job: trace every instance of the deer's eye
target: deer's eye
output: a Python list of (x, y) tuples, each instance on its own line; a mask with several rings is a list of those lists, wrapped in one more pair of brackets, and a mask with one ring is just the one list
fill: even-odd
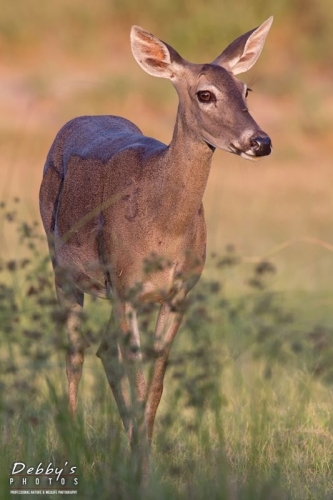
[(250, 91), (251, 93), (252, 89), (248, 87), (247, 87), (245, 95), (245, 98), (247, 98), (249, 93)]
[(205, 90), (203, 91), (201, 91), (197, 92), (197, 96), (199, 101), (203, 103), (207, 103), (212, 101), (215, 100), (215, 97), (213, 93), (209, 91)]

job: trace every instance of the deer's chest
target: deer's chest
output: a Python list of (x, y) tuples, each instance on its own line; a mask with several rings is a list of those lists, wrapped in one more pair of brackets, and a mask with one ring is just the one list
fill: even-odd
[(160, 232), (158, 239), (140, 238), (132, 243), (132, 248), (119, 252), (115, 268), (115, 274), (113, 282), (117, 292), (123, 295), (131, 291), (143, 300), (160, 301), (167, 300), (182, 290), (187, 291), (192, 288), (199, 278), (203, 269), (205, 258), (205, 233), (204, 229), (187, 238), (181, 237), (171, 237)]

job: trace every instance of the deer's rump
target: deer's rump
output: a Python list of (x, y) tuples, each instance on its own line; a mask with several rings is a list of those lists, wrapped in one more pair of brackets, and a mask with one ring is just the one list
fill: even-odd
[[(142, 177), (143, 160), (149, 147), (159, 153), (167, 147), (158, 141), (145, 137), (137, 127), (127, 120), (114, 116), (88, 116), (74, 119), (67, 123), (59, 132), (49, 152), (44, 169), (44, 174), (40, 192), (41, 215), (55, 264), (59, 267), (64, 268), (73, 282), (84, 284), (79, 288), (97, 289), (104, 295), (108, 276), (106, 269), (109, 264), (109, 258), (105, 250), (105, 219), (112, 217), (113, 210), (117, 205), (117, 218), (128, 225), (134, 220), (140, 211), (139, 206), (145, 204), (139, 185)], [(123, 228), (119, 229), (119, 224), (110, 224), (108, 238), (114, 239), (116, 247), (121, 246)]]

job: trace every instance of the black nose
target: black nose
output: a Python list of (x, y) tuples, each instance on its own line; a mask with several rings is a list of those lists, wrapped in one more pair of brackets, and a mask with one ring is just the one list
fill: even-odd
[(270, 138), (267, 136), (259, 136), (251, 139), (251, 147), (256, 156), (265, 156), (270, 154), (272, 146)]

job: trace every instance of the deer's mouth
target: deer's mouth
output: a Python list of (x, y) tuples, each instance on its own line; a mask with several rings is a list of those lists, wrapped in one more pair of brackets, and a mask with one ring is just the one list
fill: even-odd
[(229, 148), (229, 152), (231, 152), (231, 153), (242, 157), (251, 161), (254, 161), (258, 159), (258, 157), (250, 150), (244, 151), (239, 148), (237, 148), (234, 144), (230, 144)]
[(262, 139), (261, 138), (255, 139), (251, 141), (251, 148), (245, 151), (231, 143), (228, 150), (232, 153), (252, 161), (256, 160), (263, 156), (266, 156), (270, 154), (272, 149), (272, 145), (270, 139), (266, 137)]

